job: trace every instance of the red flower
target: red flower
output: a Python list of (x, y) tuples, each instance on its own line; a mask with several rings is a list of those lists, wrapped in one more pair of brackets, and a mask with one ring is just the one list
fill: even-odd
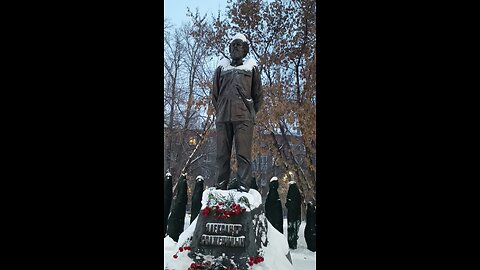
[(175, 253), (173, 256), (174, 259), (177, 259), (178, 257)]
[(252, 255), (249, 259), (250, 261), (254, 261), (254, 257)]
[(221, 201), (217, 204), (221, 206), (222, 204), (223, 206), (223, 201), (222, 203)]
[(191, 263), (190, 268), (195, 268), (196, 264), (197, 263)]
[(207, 207), (202, 210), (202, 213), (206, 218), (211, 210), (211, 208), (207, 206)]
[(183, 252), (183, 247), (180, 247), (179, 250), (181, 252)]
[(253, 261), (249, 261), (248, 264), (251, 266), (254, 264)]

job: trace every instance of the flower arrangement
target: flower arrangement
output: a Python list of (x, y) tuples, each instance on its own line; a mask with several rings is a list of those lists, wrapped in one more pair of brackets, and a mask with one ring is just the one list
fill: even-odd
[(258, 264), (264, 261), (264, 258), (261, 256), (254, 256), (256, 257), (250, 256), (252, 257), (249, 257), (248, 265), (253, 266), (254, 264)]
[[(207, 270), (218, 269), (233, 270), (237, 270), (236, 266), (235, 265), (225, 266), (217, 262), (213, 261), (207, 261), (209, 260), (205, 261), (193, 262), (187, 270), (191, 270), (202, 269)], [(251, 256), (248, 261), (247, 263), (251, 268), (254, 264), (258, 264), (264, 261), (264, 258), (261, 256)]]
[(174, 259), (177, 259), (178, 257), (178, 253), (181, 252), (189, 250), (191, 251), (192, 250), (191, 246), (189, 246), (191, 242), (192, 238), (193, 237), (191, 237), (187, 239), (173, 256)]
[(246, 207), (250, 207), (247, 197), (241, 197), (238, 203), (236, 203), (233, 194), (230, 194), (230, 198), (226, 198), (218, 194), (216, 196), (211, 193), (208, 196), (208, 200), (207, 204), (205, 208), (201, 210), (201, 214), (205, 217), (208, 217), (211, 213), (213, 216), (213, 218), (228, 218), (234, 215), (240, 214), (246, 211)]

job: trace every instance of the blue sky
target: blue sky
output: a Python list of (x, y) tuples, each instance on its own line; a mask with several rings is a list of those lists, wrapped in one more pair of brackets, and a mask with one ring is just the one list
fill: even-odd
[(189, 21), (186, 15), (188, 6), (194, 14), (196, 6), (198, 7), (201, 15), (207, 13), (209, 19), (212, 12), (215, 16), (220, 8), (221, 13), (222, 15), (227, 4), (227, 0), (164, 0), (164, 18), (168, 18), (170, 22), (176, 26), (180, 26), (182, 22)]

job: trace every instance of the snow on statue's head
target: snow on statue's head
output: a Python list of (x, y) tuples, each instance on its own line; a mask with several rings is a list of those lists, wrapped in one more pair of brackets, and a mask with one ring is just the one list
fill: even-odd
[[(242, 59), (248, 54), (249, 50), (249, 46), (247, 40), (247, 39), (243, 34), (239, 33), (232, 38), (232, 39), (229, 46), (229, 52), (232, 59)], [(242, 45), (240, 49), (236, 49), (234, 50), (235, 47), (238, 47), (238, 45)]]

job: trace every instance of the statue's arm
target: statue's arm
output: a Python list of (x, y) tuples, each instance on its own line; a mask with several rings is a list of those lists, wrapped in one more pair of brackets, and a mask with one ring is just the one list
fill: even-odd
[(254, 104), (254, 109), (256, 113), (259, 111), (263, 104), (263, 92), (261, 82), (260, 72), (256, 66), (253, 68), (252, 87), (252, 91), (251, 91)]
[(214, 73), (213, 84), (213, 88), (211, 93), (212, 99), (212, 103), (216, 111), (217, 109), (217, 104), (219, 89), (219, 81), (220, 77), (221, 67), (218, 67)]

